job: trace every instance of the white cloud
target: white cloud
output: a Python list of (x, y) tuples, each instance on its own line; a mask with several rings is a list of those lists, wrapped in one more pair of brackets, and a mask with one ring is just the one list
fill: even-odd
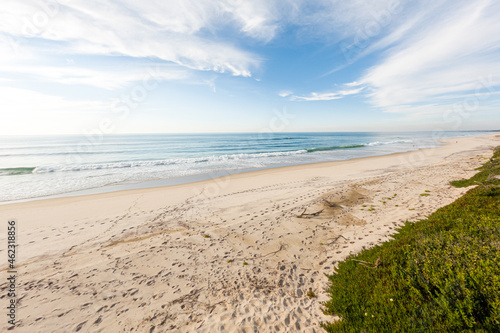
[(320, 35), (324, 38), (333, 34), (336, 38), (354, 35), (364, 23), (372, 21), (390, 8), (392, 0), (377, 1), (359, 0), (347, 2), (338, 0), (334, 1), (318, 0), (312, 3), (304, 0), (174, 0), (165, 1), (157, 0), (136, 1), (132, 0), (61, 0), (57, 2), (46, 0), (5, 0), (0, 11), (0, 31), (15, 37), (32, 37), (57, 43), (52, 52), (109, 55), (124, 55), (134, 57), (151, 57), (172, 62), (197, 70), (226, 72), (239, 76), (250, 76), (262, 61), (257, 55), (244, 50), (228, 40), (220, 37), (234, 31), (264, 43), (268, 42), (289, 25), (295, 25), (304, 35)]
[(370, 90), (369, 99), (373, 105), (386, 111), (407, 113), (413, 110), (417, 113), (426, 105), (441, 104), (442, 99), (459, 99), (459, 94), (471, 91), (485, 92), (500, 84), (500, 4), (489, 1), (464, 2), (456, 6), (448, 6), (448, 12), (437, 21), (427, 22), (426, 29), (415, 27), (407, 31), (399, 43), (387, 51), (386, 56), (380, 63), (370, 68), (359, 81)]
[[(372, 2), (363, 7), (364, 0), (358, 0), (353, 2), (340, 3), (333, 1), (321, 11), (315, 14), (322, 26), (316, 30), (324, 32), (328, 29), (328, 24), (323, 22), (325, 18), (332, 18), (333, 22), (329, 27), (337, 32), (336, 36), (343, 38), (339, 45), (345, 56), (345, 61), (326, 74), (330, 74), (351, 65), (358, 60), (375, 52), (379, 52), (378, 61), (353, 82), (344, 85), (348, 88), (360, 87), (364, 89), (365, 94), (372, 105), (387, 112), (399, 113), (421, 117), (439, 116), (473, 98), (480, 104), (475, 110), (485, 109), (498, 98), (497, 92), (500, 88), (500, 3), (488, 0), (482, 0), (473, 2), (448, 0), (417, 2), (402, 2), (396, 1)], [(332, 100), (342, 98), (343, 94), (335, 92), (318, 93), (314, 92), (308, 95), (298, 96), (289, 96), (290, 100), (303, 101)]]
[(281, 97), (286, 97), (293, 94), (293, 92), (291, 91), (290, 91), (285, 90), (281, 91), (277, 94)]
[(220, 1), (221, 5), (225, 12), (230, 13), (239, 24), (242, 32), (251, 37), (267, 42), (274, 38), (278, 27), (278, 21), (283, 18), (277, 7), (278, 1), (261, 0), (243, 1), (226, 0), (224, 1)]
[[(342, 90), (334, 92), (325, 92), (321, 93), (313, 92), (306, 96), (291, 95), (289, 98), (293, 101), (326, 101), (340, 99), (346, 96), (351, 95), (358, 94), (365, 88), (361, 87), (361, 88), (346, 90)], [(281, 96), (284, 97), (286, 96)]]
[(323, 41), (328, 41), (333, 43), (343, 40), (348, 44), (350, 44), (362, 41), (368, 37), (379, 34), (408, 3), (396, 0), (381, 0), (377, 1), (363, 0), (353, 0), (349, 1), (339, 0), (318, 0), (314, 1), (300, 0), (290, 1), (296, 9), (291, 16), (288, 12), (290, 22), (302, 28), (301, 34), (305, 35), (305, 38), (317, 38)]
[(169, 1), (147, 0), (139, 2), (130, 0), (121, 2), (113, 0), (102, 1), (82, 0), (61, 0), (57, 2), (30, 0), (23, 1), (7, 0), (2, 3), (0, 18), (0, 31), (15, 37), (35, 37), (42, 40), (57, 42), (57, 53), (71, 53), (113, 55), (124, 55), (134, 57), (151, 57), (173, 62), (192, 69), (209, 71), (226, 72), (240, 76), (251, 76), (251, 71), (259, 66), (260, 60), (256, 55), (214, 37), (218, 29), (235, 25), (244, 33), (251, 37), (268, 41), (274, 34), (275, 26), (269, 23), (270, 15), (256, 3), (243, 1), (236, 5), (232, 2), (221, 2), (205, 0), (173, 0)]

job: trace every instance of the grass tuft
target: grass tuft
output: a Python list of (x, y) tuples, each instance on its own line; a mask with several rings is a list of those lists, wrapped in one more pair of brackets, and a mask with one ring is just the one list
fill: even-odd
[(315, 298), (317, 296), (310, 288), (306, 294), (306, 296), (310, 299)]

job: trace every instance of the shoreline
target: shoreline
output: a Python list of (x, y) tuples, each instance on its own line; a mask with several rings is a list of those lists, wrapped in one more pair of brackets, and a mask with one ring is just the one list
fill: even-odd
[(87, 196), (129, 191), (144, 190), (158, 188), (166, 188), (175, 186), (205, 182), (206, 181), (217, 181), (217, 179), (234, 175), (254, 173), (272, 169), (281, 170), (285, 170), (289, 168), (313, 167), (315, 165), (327, 165), (334, 166), (338, 163), (390, 156), (395, 156), (403, 154), (411, 154), (442, 148), (459, 139), (486, 136), (495, 136), (496, 134), (489, 133), (470, 137), (459, 137), (455, 138), (439, 139), (438, 142), (443, 144), (442, 146), (427, 148), (422, 148), (401, 152), (396, 152), (387, 154), (363, 157), (358, 157), (345, 160), (308, 163), (290, 165), (272, 166), (257, 168), (238, 170), (222, 170), (215, 172), (179, 177), (164, 179), (157, 179), (145, 181), (129, 183), (122, 183), (80, 190), (45, 196), (22, 199), (0, 202), (0, 206), (44, 200)]
[[(328, 299), (324, 290), (327, 280), (323, 273), (332, 273), (338, 262), (351, 254), (388, 240), (404, 221), (416, 221), (460, 197), (468, 189), (451, 187), (448, 181), (471, 177), (500, 141), (500, 135), (491, 135), (451, 139), (452, 143), (436, 148), (335, 162), (325, 162), (260, 170), (186, 184), (0, 205), (0, 215), (18, 220), (19, 227), (19, 294), (20, 332), (41, 331), (65, 332), (79, 330), (100, 332), (123, 330), (143, 331), (202, 332), (240, 332), (257, 328), (259, 332), (322, 332), (318, 322), (335, 319), (322, 315), (320, 302)], [(306, 297), (309, 289), (319, 297)], [(2, 229), (0, 241), (5, 241), (6, 235)]]

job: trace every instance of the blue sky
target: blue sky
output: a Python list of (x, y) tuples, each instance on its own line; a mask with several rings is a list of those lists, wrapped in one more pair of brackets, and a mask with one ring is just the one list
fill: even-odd
[(370, 131), (500, 129), (500, 3), (496, 1), (433, 0), (429, 1), (307, 0), (142, 0), (64, 0), (54, 1), (32, 0), (3, 0), (0, 12), (0, 89), (1, 111), (0, 134), (141, 133), (204, 132), (316, 131)]

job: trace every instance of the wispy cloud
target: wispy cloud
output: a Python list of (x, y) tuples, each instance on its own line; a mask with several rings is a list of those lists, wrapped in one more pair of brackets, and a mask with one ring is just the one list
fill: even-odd
[(359, 82), (370, 90), (369, 99), (374, 106), (390, 112), (419, 112), (423, 105), (435, 105), (443, 100), (460, 99), (460, 94), (467, 92), (494, 90), (500, 83), (500, 3), (489, 1), (463, 2), (445, 7), (447, 11), (439, 20), (427, 22), (426, 29), (417, 28), (409, 29), (399, 43), (388, 50), (382, 61), (369, 69)]
[[(365, 88), (361, 87), (361, 88), (346, 90), (341, 90), (333, 92), (325, 92), (321, 93), (313, 92), (306, 96), (292, 95), (289, 96), (289, 99), (293, 101), (328, 101), (333, 100), (340, 99), (346, 96), (358, 94)], [(286, 97), (285, 95), (281, 97)]]
[(458, 103), (464, 102), (464, 96), (472, 96), (485, 105), (485, 95), (490, 101), (499, 97), (493, 92), (500, 90), (500, 3), (488, 0), (481, 0), (473, 2), (448, 0), (410, 3), (397, 1), (378, 2), (369, 6), (362, 6), (363, 0), (359, 0), (348, 4), (339, 4), (317, 14), (321, 23), (325, 17), (336, 18), (330, 27), (342, 31), (338, 36), (342, 36), (339, 46), (345, 54), (345, 59), (326, 75), (351, 65), (360, 59), (378, 51), (375, 64), (369, 67), (353, 82), (345, 84), (346, 90), (338, 92), (311, 93), (307, 95), (293, 95), (287, 96), (291, 101), (321, 101), (334, 100), (363, 91), (371, 105), (386, 112), (418, 115), (424, 117), (441, 114)]
[(280, 97), (287, 97), (293, 94), (293, 92), (291, 91), (285, 90), (280, 91), (278, 94)]
[(208, 71), (225, 72), (240, 76), (251, 76), (251, 71), (259, 66), (260, 61), (257, 55), (214, 37), (221, 28), (234, 25), (250, 37), (266, 41), (273, 37), (275, 26), (268, 22), (269, 14), (264, 10), (260, 10), (257, 3), (237, 6), (229, 2), (219, 2), (206, 0), (136, 1), (118, 1), (114, 0), (96, 1), (79, 0), (59, 2), (28, 0), (22, 2), (7, 0), (2, 5), (0, 31), (14, 38), (37, 38), (38, 42), (47, 41), (57, 42), (57, 52), (76, 54), (121, 55), (135, 57), (151, 57), (175, 63), (192, 69)]
[(121, 55), (141, 58), (150, 57), (172, 62), (196, 70), (224, 72), (239, 76), (251, 76), (253, 71), (264, 61), (256, 54), (243, 49), (237, 38), (227, 39), (220, 37), (227, 35), (227, 31), (238, 31), (238, 37), (249, 37), (264, 44), (275, 38), (289, 26), (294, 26), (302, 38), (313, 36), (323, 39), (339, 39), (354, 36), (366, 23), (382, 17), (393, 6), (394, 0), (384, 0), (375, 2), (364, 0), (343, 1), (269, 0), (238, 1), (226, 0), (171, 0), (167, 1), (149, 0), (140, 1), (130, 0), (75, 0), (71, 1), (27, 0), (21, 2), (14, 0), (4, 0), (0, 15), (0, 31), (15, 43), (17, 38), (36, 38), (41, 45), (45, 41), (56, 42), (58, 53), (76, 54)]

